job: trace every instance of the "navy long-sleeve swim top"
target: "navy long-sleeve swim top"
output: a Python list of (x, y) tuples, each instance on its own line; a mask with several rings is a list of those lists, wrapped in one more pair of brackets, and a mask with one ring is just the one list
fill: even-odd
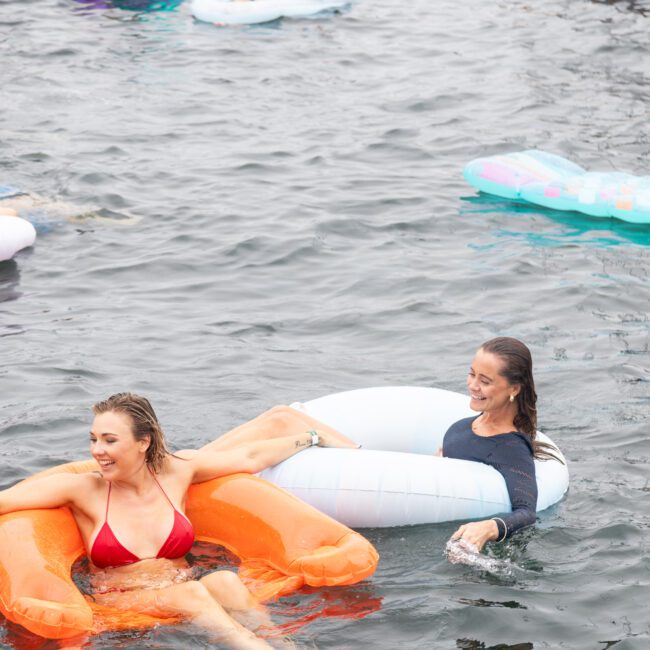
[(499, 540), (509, 536), (516, 531), (535, 522), (536, 518), (537, 488), (532, 442), (525, 434), (514, 431), (487, 437), (477, 435), (472, 430), (472, 423), (479, 415), (460, 420), (452, 425), (445, 434), (443, 441), (443, 456), (447, 457), (484, 463), (493, 467), (503, 475), (511, 502), (512, 512), (499, 514), (495, 520), (499, 529)]

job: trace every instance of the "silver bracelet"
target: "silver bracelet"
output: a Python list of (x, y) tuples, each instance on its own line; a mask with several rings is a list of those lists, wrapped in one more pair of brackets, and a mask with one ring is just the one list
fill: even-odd
[(309, 446), (318, 446), (319, 442), (319, 437), (318, 433), (314, 430), (311, 430), (307, 432), (311, 435), (311, 445)]
[(498, 517), (493, 517), (492, 520), (496, 521), (500, 521), (503, 525), (504, 529), (504, 533), (502, 537), (501, 538), (496, 540), (497, 542), (501, 542), (505, 540), (507, 536), (508, 532), (508, 528), (506, 523), (502, 518)]

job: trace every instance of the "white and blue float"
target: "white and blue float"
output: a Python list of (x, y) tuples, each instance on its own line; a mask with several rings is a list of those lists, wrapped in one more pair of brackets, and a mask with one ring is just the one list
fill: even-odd
[(324, 11), (338, 9), (348, 4), (351, 0), (193, 0), (191, 7), (192, 14), (200, 21), (209, 22), (219, 25), (238, 25), (255, 24), (269, 22), (283, 17), (294, 18), (313, 16)]
[(473, 186), (483, 192), (505, 198), (519, 200), (557, 210), (580, 212), (595, 217), (614, 217), (631, 223), (644, 224), (650, 223), (650, 176), (638, 176), (621, 172), (590, 172), (562, 157), (539, 150), (528, 150), (479, 158), (471, 161), (464, 167), (464, 177)]
[[(341, 432), (362, 445), (361, 449), (312, 448), (264, 471), (260, 475), (352, 528), (388, 527), (485, 518), (512, 510), (503, 475), (486, 464), (435, 456), (446, 431), (453, 422), (477, 413), (470, 410), (467, 395), (434, 388), (401, 386), (366, 388), (334, 394), (292, 406)], [(535, 460), (538, 491), (537, 511), (541, 511), (560, 501), (568, 489), (569, 479), (567, 465), (553, 460)], [(554, 444), (546, 435), (538, 433), (538, 440)], [(566, 463), (559, 449), (557, 455)]]
[[(10, 259), (19, 251), (34, 244), (36, 237), (36, 231), (33, 225), (28, 221), (16, 216), (3, 214), (0, 210), (0, 262)], [(20, 191), (10, 186), (0, 186), (0, 199), (9, 198), (20, 194)]]
[(11, 259), (19, 251), (34, 244), (36, 236), (36, 232), (33, 225), (28, 221), (16, 216), (8, 216), (0, 215), (0, 262)]

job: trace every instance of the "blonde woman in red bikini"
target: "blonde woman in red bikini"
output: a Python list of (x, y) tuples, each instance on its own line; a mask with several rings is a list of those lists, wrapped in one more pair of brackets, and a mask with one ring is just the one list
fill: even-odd
[(195, 581), (184, 557), (192, 547), (194, 536), (192, 525), (184, 514), (186, 494), (191, 484), (238, 472), (256, 473), (316, 444), (328, 447), (357, 447), (353, 442), (332, 429), (289, 407), (276, 407), (198, 450), (186, 450), (170, 453), (156, 416), (148, 400), (130, 393), (120, 393), (94, 405), (95, 416), (90, 433), (91, 454), (102, 470), (83, 474), (58, 474), (19, 484), (0, 493), (0, 514), (24, 509), (69, 507), (78, 525), (93, 567), (93, 597), (100, 603), (159, 616), (180, 616), (218, 634), (220, 640), (233, 648), (253, 650), (271, 647), (231, 615), (265, 624), (269, 620), (234, 572), (218, 570)]

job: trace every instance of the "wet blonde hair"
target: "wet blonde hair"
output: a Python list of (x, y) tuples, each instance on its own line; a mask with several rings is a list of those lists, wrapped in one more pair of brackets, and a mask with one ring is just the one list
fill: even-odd
[(108, 398), (93, 405), (92, 409), (95, 415), (110, 412), (124, 413), (130, 417), (132, 428), (132, 432), (136, 441), (149, 440), (149, 445), (146, 452), (145, 459), (148, 466), (155, 474), (161, 470), (165, 457), (171, 453), (167, 447), (164, 434), (153, 409), (149, 401), (144, 397), (128, 392), (123, 392), (112, 395)]

